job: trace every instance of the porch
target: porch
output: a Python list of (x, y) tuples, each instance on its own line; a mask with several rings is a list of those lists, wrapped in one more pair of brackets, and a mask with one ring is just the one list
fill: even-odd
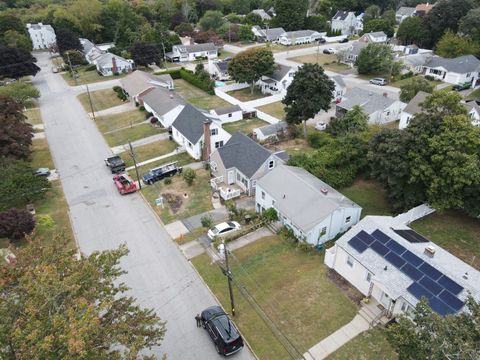
[(224, 184), (224, 180), (223, 175), (219, 177), (213, 178), (210, 180), (210, 184), (213, 190), (214, 191), (218, 192), (221, 198), (225, 200), (228, 200), (236, 198), (240, 196), (243, 191), (238, 185), (234, 184), (228, 185), (225, 182)]
[(377, 325), (384, 325), (391, 319), (387, 315), (387, 309), (373, 297), (368, 297), (363, 300), (361, 304), (361, 308), (358, 314), (363, 317), (369, 324), (370, 328), (372, 328)]

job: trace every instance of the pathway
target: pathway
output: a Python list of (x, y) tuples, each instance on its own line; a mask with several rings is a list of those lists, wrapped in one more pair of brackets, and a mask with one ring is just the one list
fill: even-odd
[(211, 210), (200, 214), (198, 214), (183, 220), (182, 221), (186, 228), (190, 231), (202, 227), (201, 218), (205, 216), (211, 217), (212, 221), (215, 223), (222, 220), (226, 219), (228, 216), (228, 212), (224, 206), (223, 208)]
[[(117, 114), (136, 109), (135, 105), (131, 102), (126, 102), (126, 103), (116, 106), (95, 112), (95, 116), (97, 117), (111, 115)], [(92, 113), (89, 113), (90, 116), (92, 116)]]
[[(169, 138), (169, 134), (165, 132), (165, 133), (158, 134), (147, 137), (131, 142), (133, 148), (140, 146), (149, 144), (154, 142), (159, 141), (165, 140)], [(111, 150), (114, 154), (119, 154), (123, 152), (127, 151), (128, 147), (129, 147), (128, 144), (125, 144), (114, 147), (112, 147)]]

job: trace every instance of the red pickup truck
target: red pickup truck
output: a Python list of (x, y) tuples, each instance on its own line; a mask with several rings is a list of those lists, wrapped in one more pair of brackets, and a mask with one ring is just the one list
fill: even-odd
[(135, 182), (126, 174), (124, 174), (114, 175), (113, 180), (120, 194), (123, 195), (130, 193), (136, 192), (137, 190), (137, 186)]

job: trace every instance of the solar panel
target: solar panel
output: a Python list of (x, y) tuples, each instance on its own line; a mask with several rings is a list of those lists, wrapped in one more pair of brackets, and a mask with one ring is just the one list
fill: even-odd
[(384, 244), (390, 240), (390, 237), (381, 231), (377, 229), (372, 234), (373, 237), (378, 241)]
[(363, 230), (356, 235), (356, 236), (362, 240), (366, 245), (370, 246), (375, 240), (371, 235), (367, 233)]
[(360, 240), (359, 238), (355, 237), (348, 241), (349, 246), (350, 245), (356, 250), (360, 253), (362, 253), (367, 249), (367, 245)]
[(400, 270), (412, 279), (414, 280), (418, 280), (422, 278), (424, 275), (423, 273), (408, 263), (406, 263)]
[(425, 297), (428, 299), (430, 299), (434, 297), (434, 295), (417, 282), (413, 282), (406, 290), (419, 300), (423, 297)]
[(429, 299), (429, 304), (432, 309), (433, 310), (439, 314), (443, 316), (454, 313), (455, 311), (449, 306), (442, 301), (437, 297), (432, 297), (434, 298)]
[(411, 243), (419, 243), (430, 242), (427, 239), (413, 230), (409, 229), (410, 230), (396, 230), (394, 229), (393, 231)]
[(406, 262), (400, 257), (394, 253), (393, 252), (389, 252), (389, 253), (385, 255), (385, 259), (391, 263), (396, 267), (400, 269)]
[(399, 244), (395, 241), (394, 240), (390, 240), (389, 242), (385, 244), (385, 246), (394, 252), (398, 255), (399, 255), (403, 254), (406, 250), (406, 248)]
[(448, 291), (444, 289), (438, 296), (439, 298), (449, 306), (456, 311), (458, 311), (463, 307), (464, 303), (464, 302), (459, 299)]
[(411, 264), (412, 266), (417, 267), (423, 263), (424, 261), (420, 258), (411, 252), (407, 250), (403, 255), (402, 253), (402, 258), (404, 258), (407, 262)]
[(438, 284), (434, 281), (427, 277), (423, 277), (419, 282), (424, 287), (435, 295), (437, 295), (442, 291), (444, 290), (443, 286), (442, 286)]
[(435, 268), (427, 263), (425, 262), (419, 267), (419, 271), (420, 270), (432, 279), (435, 280), (439, 279), (443, 274)]
[(445, 275), (444, 275), (439, 279), (437, 281), (438, 283), (444, 286), (447, 290), (456, 295), (458, 295), (463, 289), (463, 287)]
[(389, 251), (386, 247), (379, 242), (377, 241), (376, 241), (371, 244), (371, 249), (378, 253), (378, 254), (382, 256), (386, 255)]

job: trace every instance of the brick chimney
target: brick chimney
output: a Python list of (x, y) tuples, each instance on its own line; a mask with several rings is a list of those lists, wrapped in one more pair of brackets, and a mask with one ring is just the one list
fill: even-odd
[(211, 120), (207, 119), (203, 122), (204, 140), (202, 157), (204, 161), (208, 160), (210, 156), (211, 150), (211, 132), (210, 128)]
[(114, 74), (118, 73), (118, 68), (116, 63), (116, 59), (113, 55), (112, 57), (112, 73)]

